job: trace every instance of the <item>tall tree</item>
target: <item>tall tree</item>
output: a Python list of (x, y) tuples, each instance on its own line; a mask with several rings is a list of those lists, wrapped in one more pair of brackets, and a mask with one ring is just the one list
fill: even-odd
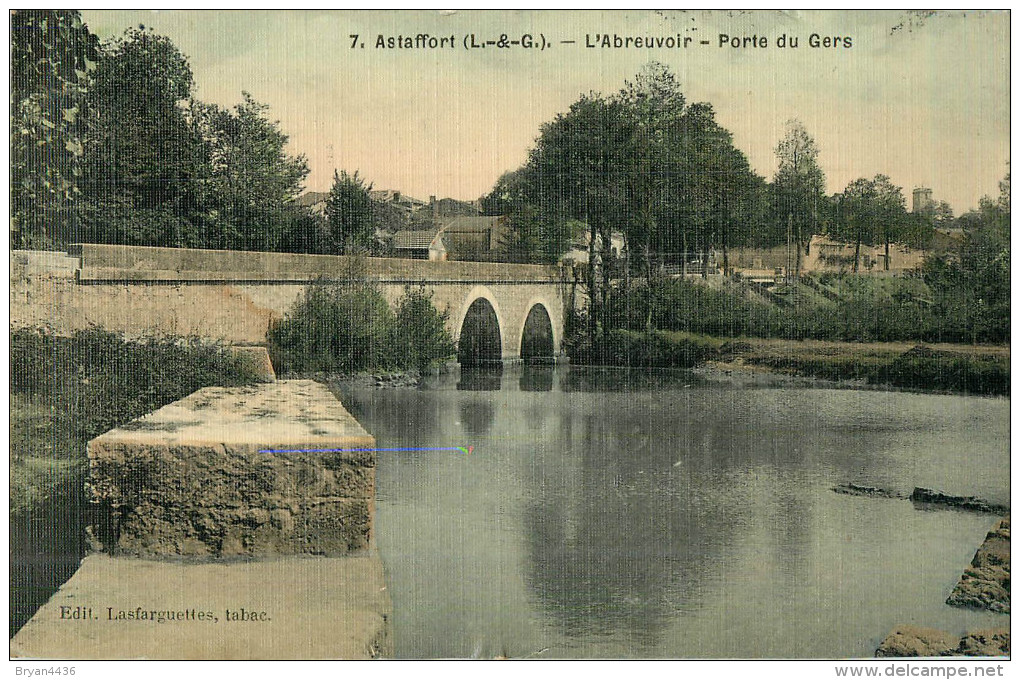
[(890, 243), (899, 239), (906, 233), (907, 223), (906, 201), (901, 188), (892, 184), (888, 176), (879, 173), (872, 181), (876, 204), (874, 208), (874, 228), (878, 239), (884, 244), (885, 256), (884, 269), (888, 270), (890, 266)]
[(825, 189), (825, 177), (818, 163), (819, 151), (814, 139), (809, 135), (801, 122), (794, 118), (787, 122), (785, 135), (775, 149), (779, 166), (773, 179), (774, 197), (777, 216), (785, 220), (796, 241), (796, 270), (799, 276), (802, 244), (809, 243), (811, 235), (816, 231)]
[(632, 208), (629, 184), (637, 160), (633, 118), (623, 101), (592, 93), (581, 97), (569, 110), (543, 126), (541, 134), (530, 154), (528, 163), (540, 183), (536, 192), (542, 217), (564, 225), (571, 217), (588, 224), (589, 259), (586, 280), (590, 302), (589, 335), (593, 338), (606, 330), (611, 292), (609, 259), (612, 251), (612, 230), (624, 223)]
[(344, 254), (367, 250), (371, 244), (374, 236), (373, 207), (369, 192), (372, 187), (371, 183), (367, 186), (356, 170), (353, 174), (335, 171), (333, 183), (326, 204), (326, 217), (329, 228), (338, 252)]
[(148, 245), (181, 246), (200, 245), (200, 234), (195, 222), (202, 190), (197, 182), (206, 159), (199, 132), (187, 113), (194, 78), (186, 58), (168, 38), (150, 32), (141, 27), (108, 44), (93, 75), (93, 81), (87, 97), (82, 188), (84, 195), (83, 236), (94, 241)]
[[(626, 83), (618, 96), (630, 109), (634, 120), (635, 167), (630, 179), (632, 211), (624, 226), (627, 254), (641, 253), (646, 285), (654, 287), (656, 279), (652, 264), (653, 253), (676, 252), (676, 238), (682, 227), (679, 220), (681, 198), (679, 181), (683, 174), (681, 148), (687, 102), (676, 76), (664, 64), (652, 62), (642, 68), (634, 80)], [(650, 305), (646, 317), (646, 327), (651, 324)]]
[(50, 247), (64, 244), (70, 237), (70, 208), (77, 195), (82, 151), (80, 137), (85, 88), (91, 71), (99, 57), (99, 42), (82, 21), (78, 10), (29, 10), (11, 11), (10, 185), (12, 240), (14, 247)]
[(858, 178), (850, 183), (841, 195), (839, 203), (839, 224), (844, 237), (852, 241), (855, 245), (852, 269), (854, 273), (859, 272), (861, 244), (873, 242), (874, 233), (873, 228), (877, 221), (878, 209), (877, 193), (874, 180), (866, 178)]
[(245, 91), (242, 102), (230, 110), (211, 105), (195, 105), (194, 109), (209, 160), (207, 181), (202, 184), (208, 190), (202, 201), (207, 207), (203, 227), (203, 246), (247, 250), (277, 250), (298, 240), (291, 231), (308, 229), (309, 223), (295, 202), (309, 171), (305, 156), (289, 156), (286, 151), (288, 137), (280, 129), (279, 122), (266, 118), (267, 106), (256, 101)]

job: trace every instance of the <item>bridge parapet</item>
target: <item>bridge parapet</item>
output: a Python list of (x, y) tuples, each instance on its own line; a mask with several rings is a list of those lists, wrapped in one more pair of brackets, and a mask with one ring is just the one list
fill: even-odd
[[(80, 259), (80, 281), (172, 282), (235, 281), (256, 283), (303, 282), (322, 277), (337, 277), (350, 270), (354, 257), (342, 256), (109, 245), (99, 244), (74, 244), (68, 253)], [(499, 283), (506, 285), (540, 282), (556, 283), (572, 275), (568, 268), (559, 266), (457, 261), (437, 261), (366, 257), (366, 277), (383, 283), (450, 282)]]

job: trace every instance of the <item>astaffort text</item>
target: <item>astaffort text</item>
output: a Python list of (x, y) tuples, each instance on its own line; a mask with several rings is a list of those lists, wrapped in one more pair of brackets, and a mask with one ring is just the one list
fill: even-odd
[(478, 50), (482, 49), (509, 50), (583, 49), (644, 50), (708, 49), (737, 50), (770, 49), (801, 49), (844, 50), (854, 48), (855, 40), (852, 35), (834, 35), (811, 33), (805, 36), (782, 33), (777, 35), (719, 33), (712, 38), (696, 34), (639, 35), (595, 32), (574, 37), (566, 36), (550, 37), (543, 33), (534, 33), (486, 35), (473, 33), (463, 34), (435, 35), (424, 33), (405, 35), (376, 34), (372, 35), (349, 34), (350, 49), (365, 49), (369, 47), (384, 50)]

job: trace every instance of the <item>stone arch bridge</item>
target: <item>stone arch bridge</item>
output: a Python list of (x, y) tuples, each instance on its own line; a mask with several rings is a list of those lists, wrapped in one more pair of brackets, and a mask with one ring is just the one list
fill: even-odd
[[(11, 327), (48, 326), (61, 335), (94, 325), (130, 336), (163, 335), (197, 336), (236, 345), (264, 345), (271, 323), (289, 313), (307, 287), (352, 270), (352, 257), (83, 244), (72, 246), (68, 253), (14, 251), (11, 269)], [(438, 309), (448, 311), (448, 328), (457, 342), (460, 363), (494, 363), (519, 360), (543, 362), (560, 357), (565, 318), (573, 291), (573, 274), (568, 267), (471, 262), (441, 262), (385, 258), (366, 258), (366, 277), (375, 282), (392, 305), (409, 285), (425, 285)]]

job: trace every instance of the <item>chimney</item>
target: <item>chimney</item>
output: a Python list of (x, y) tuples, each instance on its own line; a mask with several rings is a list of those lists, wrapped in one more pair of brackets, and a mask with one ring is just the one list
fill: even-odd
[(439, 205), (435, 195), (430, 195), (429, 200), (432, 212), (432, 216), (434, 221), (438, 222), (439, 216)]

